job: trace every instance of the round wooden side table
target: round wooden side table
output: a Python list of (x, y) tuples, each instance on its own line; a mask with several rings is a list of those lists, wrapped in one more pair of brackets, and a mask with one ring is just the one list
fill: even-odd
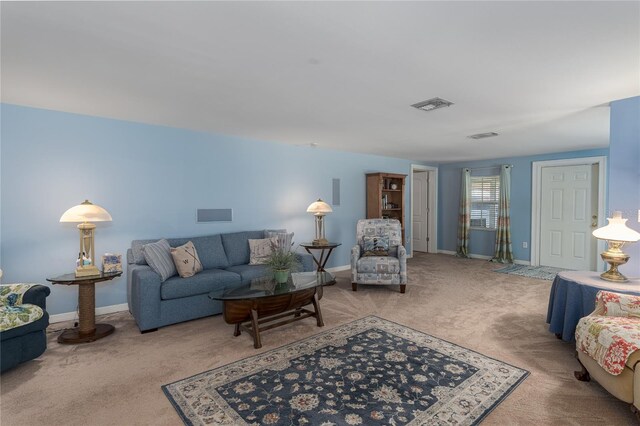
[[(325, 244), (301, 243), (300, 246), (304, 248), (312, 257), (317, 267), (317, 272), (323, 272), (327, 273), (330, 278), (324, 285), (327, 286), (336, 284), (335, 277), (327, 271), (326, 272), (325, 266), (333, 249), (341, 245), (341, 243), (329, 242)], [(314, 250), (320, 250), (319, 259), (312, 251)]]
[(64, 275), (54, 278), (47, 278), (48, 281), (54, 284), (67, 285), (79, 285), (78, 295), (79, 325), (80, 326), (65, 330), (58, 336), (58, 342), (64, 344), (71, 344), (92, 342), (107, 336), (113, 333), (115, 329), (114, 325), (106, 324), (95, 324), (95, 283), (111, 280), (122, 275), (122, 272), (115, 273), (100, 273), (100, 275), (81, 277), (75, 277), (74, 273)]

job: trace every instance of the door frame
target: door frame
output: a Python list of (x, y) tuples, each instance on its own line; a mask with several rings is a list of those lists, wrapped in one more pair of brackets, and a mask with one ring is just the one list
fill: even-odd
[[(542, 168), (547, 167), (585, 165), (589, 165), (598, 164), (598, 198), (597, 202), (598, 208), (598, 227), (605, 225), (606, 208), (605, 204), (606, 196), (606, 176), (607, 156), (597, 156), (595, 157), (587, 157), (556, 160), (538, 161), (532, 162), (532, 195), (530, 261), (530, 266), (539, 266), (540, 231), (542, 176)], [(601, 240), (597, 240), (597, 252), (602, 252), (605, 248), (605, 242)], [(604, 271), (604, 263), (596, 260), (596, 271)]]
[(411, 242), (408, 257), (413, 257), (413, 213), (413, 177), (414, 171), (424, 171), (429, 173), (433, 172), (433, 174), (429, 176), (428, 193), (433, 194), (433, 206), (430, 206), (428, 222), (432, 225), (433, 235), (430, 235), (428, 246), (429, 253), (438, 253), (438, 213), (438, 167), (434, 166), (428, 166), (412, 164), (410, 170), (411, 174), (410, 185), (410, 204), (411, 232), (409, 241)]

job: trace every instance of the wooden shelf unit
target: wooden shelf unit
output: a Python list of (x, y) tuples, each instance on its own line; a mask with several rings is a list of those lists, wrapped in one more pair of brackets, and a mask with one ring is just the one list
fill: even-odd
[[(386, 173), (379, 172), (366, 174), (367, 213), (367, 218), (390, 218), (399, 220), (401, 224), (403, 245), (405, 242), (405, 179), (407, 175), (402, 174)], [(396, 185), (396, 189), (391, 189), (391, 185)]]

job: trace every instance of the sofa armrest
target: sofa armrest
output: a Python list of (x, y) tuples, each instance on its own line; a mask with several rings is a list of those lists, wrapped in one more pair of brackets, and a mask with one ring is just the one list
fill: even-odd
[(599, 315), (617, 317), (640, 317), (640, 296), (634, 295), (624, 294), (601, 290), (596, 294), (596, 306), (594, 312), (589, 315)]
[(404, 263), (406, 268), (407, 254), (407, 252), (405, 247), (401, 245), (400, 244), (397, 248), (397, 257), (402, 265), (402, 263)]
[(355, 266), (355, 262), (361, 257), (361, 249), (360, 245), (356, 244), (356, 245), (352, 247), (351, 252), (351, 262), (352, 266)]
[(357, 270), (357, 261), (360, 259), (361, 255), (361, 249), (360, 245), (356, 244), (353, 248), (352, 246), (350, 259), (351, 267), (352, 282), (356, 282)]
[(403, 245), (398, 246), (397, 256), (399, 260), (400, 272), (400, 284), (407, 284), (407, 254), (406, 249)]
[(161, 277), (147, 265), (128, 265), (132, 268), (130, 285), (131, 298), (130, 311), (134, 317), (141, 331), (157, 328), (160, 321), (161, 287)]
[(50, 287), (42, 285), (36, 285), (25, 292), (22, 302), (24, 303), (36, 305), (46, 311), (46, 297), (50, 295), (51, 291)]
[(16, 283), (14, 284), (5, 284), (0, 287), (0, 305), (6, 304), (11, 305), (31, 304), (39, 306), (44, 310), (46, 310), (46, 298), (51, 292), (50, 288), (44, 285), (28, 283)]

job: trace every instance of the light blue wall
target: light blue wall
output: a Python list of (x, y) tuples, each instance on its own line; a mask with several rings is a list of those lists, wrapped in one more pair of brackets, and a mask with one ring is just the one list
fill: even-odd
[[(2, 282), (45, 282), (45, 278), (73, 271), (78, 249), (76, 224), (61, 224), (58, 219), (65, 210), (87, 199), (106, 208), (112, 214), (113, 222), (97, 224), (96, 253), (112, 252), (125, 254), (132, 239), (205, 235), (240, 230), (284, 228), (295, 232), (296, 243), (312, 240), (315, 220), (305, 210), (318, 197), (331, 202), (332, 178), (341, 178), (341, 204), (326, 218), (327, 238), (343, 243), (332, 255), (328, 266), (346, 265), (355, 239), (355, 222), (365, 216), (365, 173), (379, 171), (409, 174), (411, 162), (407, 160), (247, 140), (220, 135), (3, 104), (0, 111), (2, 122), (1, 139), (1, 267), (6, 272)], [(77, 287), (53, 286), (48, 302), (49, 312), (55, 314), (77, 310)], [(126, 280), (122, 278), (110, 283), (97, 285), (96, 307), (126, 303)], [(196, 224), (196, 208), (233, 208), (234, 221), (230, 223)], [(411, 222), (408, 214), (406, 220), (408, 236)]]
[[(640, 96), (611, 102), (609, 172), (609, 211), (621, 210), (624, 218), (628, 218), (627, 225), (639, 232), (638, 211), (640, 207)], [(625, 245), (624, 252), (630, 255), (630, 261), (625, 265), (620, 267), (621, 272), (630, 277), (640, 277), (640, 242), (638, 243)]]
[[(599, 149), (521, 157), (443, 164), (439, 164), (438, 239), (439, 250), (456, 251), (457, 228), (460, 194), (460, 176), (462, 167), (479, 168), (496, 167), (492, 170), (488, 169), (473, 171), (471, 176), (480, 175), (498, 175), (500, 164), (512, 164), (511, 207), (511, 226), (514, 258), (518, 260), (530, 261), (531, 215), (531, 196), (532, 162), (550, 160), (608, 155), (608, 149)], [(476, 255), (494, 256), (495, 231), (472, 230), (470, 235), (469, 252)], [(521, 247), (523, 242), (528, 242), (528, 248)]]

